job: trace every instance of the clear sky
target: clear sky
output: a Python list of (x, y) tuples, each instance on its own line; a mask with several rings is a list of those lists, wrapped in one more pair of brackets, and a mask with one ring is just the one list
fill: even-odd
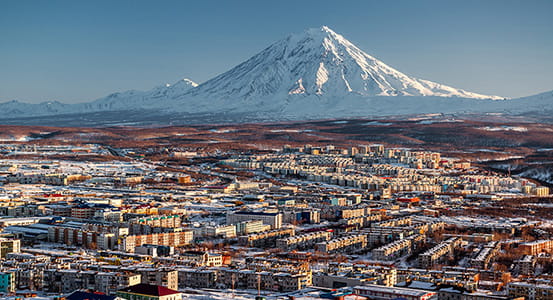
[(343, 1), (309, 0), (159, 1), (45, 1), (1, 0), (0, 5), (0, 102), (15, 99), (34, 103), (55, 100), (70, 103), (89, 101), (105, 96), (113, 92), (131, 89), (146, 90), (165, 83), (172, 83), (181, 78), (189, 78), (200, 83), (231, 68), (286, 35), (325, 25), (344, 36), (369, 54), (404, 73), (475, 92), (510, 97), (524, 96), (553, 89), (553, 1), (465, 0), (420, 0)]

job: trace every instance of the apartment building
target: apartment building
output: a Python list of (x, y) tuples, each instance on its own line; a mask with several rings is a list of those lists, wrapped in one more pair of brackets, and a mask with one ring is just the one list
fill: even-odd
[(74, 269), (63, 269), (53, 268), (43, 270), (43, 283), (42, 290), (47, 292), (62, 293), (67, 293), (81, 289), (89, 289), (94, 290), (99, 287), (96, 285), (96, 277), (98, 272), (92, 271), (86, 271)]
[(385, 261), (395, 260), (402, 256), (406, 255), (410, 255), (417, 246), (424, 241), (424, 236), (416, 234), (408, 237), (404, 239), (397, 240), (385, 245), (378, 248), (372, 250), (373, 259)]
[(6, 258), (7, 254), (10, 253), (19, 253), (20, 251), (20, 245), (21, 243), (19, 239), (14, 239), (0, 238), (0, 258)]
[(176, 228), (181, 227), (182, 223), (182, 219), (180, 215), (165, 215), (161, 216), (154, 216), (142, 218), (138, 218), (130, 221), (131, 224), (138, 224), (147, 225), (153, 227)]
[(350, 225), (357, 225), (358, 228), (367, 227), (368, 227), (373, 223), (375, 223), (381, 221), (382, 217), (382, 215), (378, 214), (371, 214), (367, 215), (342, 219), (340, 221), (341, 224)]
[(171, 268), (141, 268), (127, 267), (121, 269), (141, 275), (141, 283), (144, 284), (163, 286), (174, 290), (178, 290), (178, 270)]
[(182, 253), (180, 257), (191, 260), (196, 262), (198, 266), (215, 267), (223, 266), (223, 259), (221, 254), (207, 252), (205, 251), (187, 251)]
[(95, 276), (95, 291), (101, 292), (110, 295), (114, 295), (118, 290), (123, 288), (141, 283), (141, 276), (140, 274), (125, 272), (98, 272)]
[(536, 271), (535, 267), (537, 262), (537, 257), (532, 255), (524, 255), (522, 258), (516, 261), (519, 271), (520, 274), (525, 275), (534, 275)]
[(376, 300), (395, 299), (418, 300), (430, 300), (435, 298), (437, 292), (433, 292), (421, 290), (406, 288), (393, 287), (389, 287), (377, 285), (365, 285), (354, 287), (354, 294)]
[(339, 288), (347, 286), (352, 287), (360, 285), (374, 284), (392, 287), (397, 283), (397, 270), (393, 268), (378, 266), (358, 264), (345, 264), (331, 263), (324, 272), (313, 273), (313, 282), (314, 286), (332, 288)]
[(15, 279), (16, 275), (15, 271), (2, 271), (4, 272), (0, 272), (0, 293), (10, 293), (15, 291), (16, 289), (16, 284)]
[(265, 212), (243, 211), (236, 211), (238, 212), (228, 213), (227, 216), (227, 224), (233, 224), (245, 221), (257, 220), (261, 220), (265, 225), (270, 225), (272, 229), (277, 229), (282, 227), (282, 214), (279, 212)]
[(388, 220), (383, 221), (376, 223), (375, 223), (370, 227), (394, 227), (407, 226), (411, 226), (413, 222), (412, 218), (410, 217), (404, 217), (402, 218), (395, 218)]
[(68, 245), (75, 245), (90, 249), (100, 249), (104, 250), (111, 249), (115, 249), (117, 245), (117, 235), (115, 233), (101, 232), (98, 230), (89, 230), (77, 226), (73, 227), (65, 226), (52, 226), (48, 228), (48, 239), (50, 242), (61, 243)]
[(452, 237), (419, 255), (418, 261), (420, 267), (425, 268), (431, 268), (436, 264), (440, 262), (448, 256), (453, 255), (454, 249), (460, 245), (462, 241), (459, 237)]
[(217, 284), (218, 287), (228, 288), (247, 289), (257, 289), (259, 286), (261, 290), (265, 290), (283, 292), (295, 291), (312, 285), (312, 275), (310, 271), (305, 272), (289, 273), (264, 271), (258, 272), (247, 269), (220, 269)]
[(201, 227), (200, 231), (202, 236), (214, 237), (233, 238), (237, 236), (236, 230), (236, 226), (234, 225), (220, 225), (218, 226), (211, 226)]
[(528, 282), (512, 282), (508, 284), (507, 289), (509, 296), (514, 297), (520, 297), (527, 300), (549, 300), (553, 299), (553, 285), (543, 284), (536, 284)]
[(187, 245), (191, 243), (193, 239), (193, 231), (189, 230), (185, 230), (181, 231), (164, 233), (159, 233), (147, 235), (132, 235), (121, 238), (121, 241), (119, 246), (122, 251), (134, 253), (135, 247), (144, 245), (145, 244), (158, 245), (162, 245), (174, 247), (178, 247)]
[(218, 278), (218, 270), (214, 269), (200, 269), (178, 268), (179, 289), (190, 288), (215, 288)]
[(326, 241), (330, 240), (332, 236), (331, 232), (325, 231), (321, 231), (317, 232), (314, 232), (282, 238), (276, 240), (276, 248), (282, 249), (286, 251), (299, 250), (304, 250), (313, 248), (317, 243)]
[(541, 187), (537, 187), (533, 188), (531, 193), (536, 196), (542, 197), (544, 196), (548, 196), (550, 193), (550, 191), (548, 187), (547, 187), (539, 186)]
[(527, 242), (529, 243), (524, 243), (519, 246), (521, 253), (529, 255), (536, 255), (542, 252), (551, 252), (553, 249), (553, 240), (536, 240), (538, 241)]
[(349, 253), (361, 250), (367, 247), (367, 235), (363, 234), (358, 234), (356, 235), (350, 235), (333, 239), (325, 242), (320, 242), (315, 245), (315, 250), (320, 252), (329, 253), (339, 253), (343, 252), (345, 253)]
[(283, 238), (295, 235), (295, 230), (292, 228), (282, 228), (279, 229), (263, 232), (248, 235), (239, 237), (239, 243), (242, 245), (246, 245), (252, 247), (266, 247), (273, 248), (276, 246), (276, 242), (279, 238)]
[(267, 231), (271, 229), (271, 226), (269, 225), (264, 224), (262, 220), (253, 220), (249, 221), (244, 221), (236, 223), (235, 226), (237, 235), (246, 235), (248, 234), (262, 232)]
[(472, 267), (480, 269), (485, 269), (489, 268), (491, 263), (493, 259), (499, 252), (501, 248), (500, 242), (493, 241), (486, 244), (478, 253), (475, 258), (471, 258), (469, 262)]
[(245, 261), (245, 268), (257, 271), (266, 271), (290, 273), (303, 272), (310, 270), (309, 264), (305, 262), (300, 262), (288, 260), (272, 258), (256, 257), (247, 257)]

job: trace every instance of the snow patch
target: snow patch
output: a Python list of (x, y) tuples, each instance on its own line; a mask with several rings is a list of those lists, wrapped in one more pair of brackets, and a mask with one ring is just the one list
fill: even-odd
[(496, 131), (509, 131), (522, 132), (526, 132), (529, 130), (525, 127), (513, 126), (507, 126), (503, 125), (505, 126), (496, 126), (498, 127), (489, 126), (476, 128), (482, 130), (495, 132)]
[(372, 121), (370, 122), (365, 123), (362, 125), (373, 126), (388, 126), (393, 125), (393, 123), (387, 122)]
[(294, 86), (289, 92), (290, 95), (303, 94), (305, 93), (305, 89), (303, 85), (303, 79), (301, 78), (297, 80)]
[(319, 67), (316, 74), (316, 81), (317, 89), (316, 93), (318, 94), (322, 94), (322, 88), (324, 84), (328, 81), (329, 77), (328, 75), (329, 75), (328, 71), (325, 67), (323, 62), (320, 62)]

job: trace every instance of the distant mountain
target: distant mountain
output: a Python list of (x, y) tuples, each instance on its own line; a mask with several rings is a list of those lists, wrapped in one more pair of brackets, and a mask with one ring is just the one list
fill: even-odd
[(166, 106), (166, 101), (176, 98), (187, 93), (189, 90), (198, 86), (198, 84), (189, 79), (184, 78), (173, 84), (167, 84), (159, 86), (147, 91), (142, 91), (132, 90), (121, 92), (117, 92), (91, 102), (74, 104), (66, 104), (55, 101), (51, 102), (44, 102), (37, 104), (24, 103), (14, 100), (8, 102), (0, 103), (0, 110), (5, 113), (0, 118), (8, 118), (34, 116), (47, 116), (65, 114), (72, 114), (96, 112), (107, 111), (116, 111), (139, 110), (148, 107), (157, 107), (161, 108)]
[[(136, 124), (143, 115), (138, 111), (146, 111), (160, 119), (160, 123), (169, 122), (184, 123), (201, 121), (274, 121), (296, 119), (330, 118), (429, 113), (484, 112), (513, 112), (530, 111), (534, 105), (528, 101), (506, 100), (502, 97), (482, 95), (405, 75), (364, 52), (342, 36), (325, 26), (315, 29), (310, 29), (300, 34), (293, 34), (276, 42), (251, 58), (228, 71), (199, 85), (188, 79), (181, 80), (174, 84), (161, 86), (148, 91), (129, 91), (113, 94), (91, 102), (78, 104), (64, 104), (57, 102), (30, 104), (15, 101), (0, 103), (0, 108), (4, 113), (0, 118), (4, 120), (38, 116), (48, 116), (51, 122), (53, 116), (70, 116), (75, 120), (88, 118), (78, 115), (95, 114), (94, 119), (101, 123), (103, 115), (117, 116), (116, 112), (126, 111), (134, 114), (124, 114), (129, 122)], [(539, 102), (551, 103), (550, 94), (544, 94)]]
[(145, 107), (166, 107), (164, 102), (175, 99), (185, 94), (190, 90), (198, 86), (198, 84), (189, 79), (185, 78), (171, 85), (167, 84), (156, 87), (148, 91), (138, 91), (132, 90), (119, 93), (114, 93), (104, 98), (99, 99), (89, 103), (79, 104), (75, 105), (78, 111), (126, 110), (133, 110)]

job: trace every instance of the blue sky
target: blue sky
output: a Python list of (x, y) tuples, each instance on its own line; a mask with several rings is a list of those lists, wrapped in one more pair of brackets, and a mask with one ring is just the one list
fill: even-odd
[(145, 90), (166, 83), (172, 83), (181, 78), (189, 78), (200, 83), (238, 64), (287, 34), (325, 25), (344, 36), (366, 52), (408, 75), (430, 80), (475, 92), (510, 97), (524, 96), (553, 89), (553, 1), (491, 1), (450, 0), (422, 1), (409, 0), (371, 1), (289, 1), (285, 0), (273, 1), (210, 1), (42, 1), (2, 0), (0, 4), (0, 102), (15, 99), (34, 103), (55, 100), (70, 103), (94, 100), (113, 92), (131, 89)]

